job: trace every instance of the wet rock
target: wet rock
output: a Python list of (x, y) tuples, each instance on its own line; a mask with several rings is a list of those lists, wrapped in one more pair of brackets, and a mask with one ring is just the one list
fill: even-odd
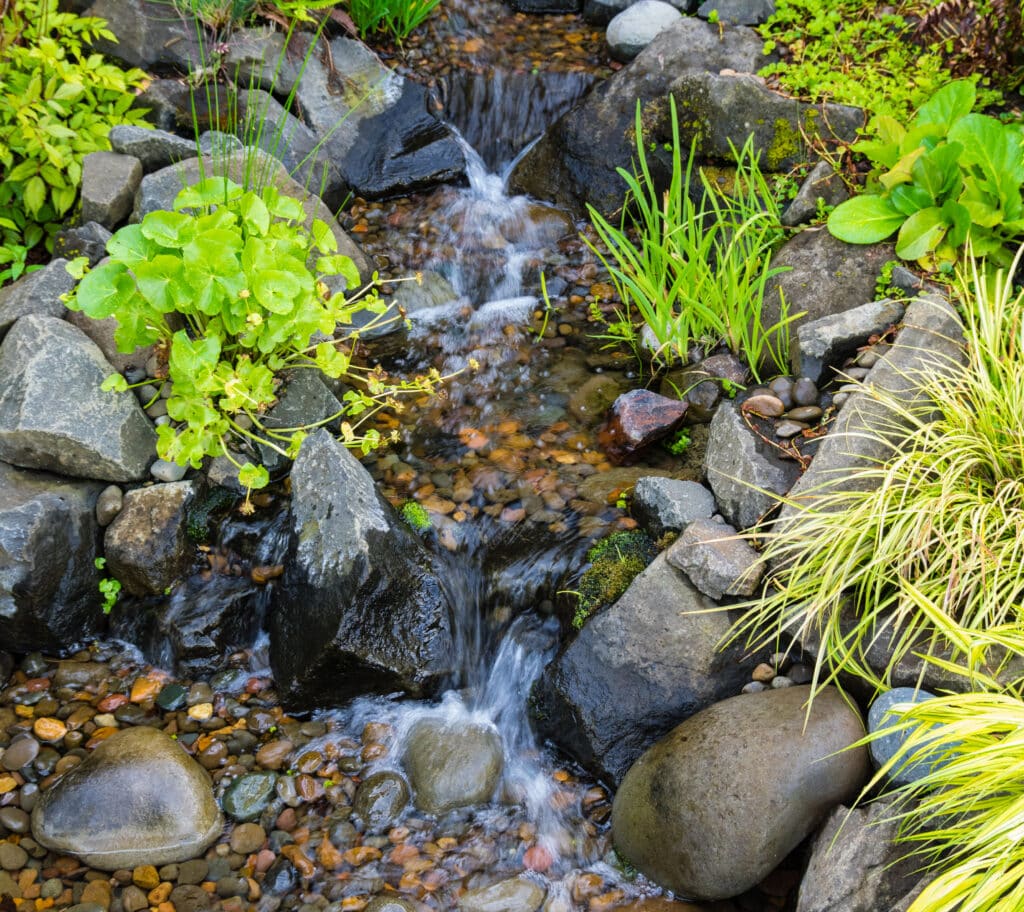
[(169, 900), (177, 912), (204, 912), (214, 907), (213, 898), (199, 886), (191, 885), (179, 885), (174, 887), (170, 894)]
[(167, 735), (147, 726), (122, 729), (103, 741), (81, 764), (71, 769), (41, 797), (32, 814), (32, 834), (38, 842), (58, 852), (76, 855), (86, 864), (106, 871), (143, 864), (163, 865), (197, 856), (220, 835), (223, 821), (213, 797), (210, 781), (204, 770)]
[(509, 6), (518, 12), (531, 13), (557, 14), (574, 13), (580, 12), (581, 0), (508, 0)]
[(404, 779), (396, 773), (388, 771), (380, 771), (369, 776), (359, 784), (352, 805), (354, 814), (363, 820), (368, 831), (376, 831), (388, 828), (401, 813), (409, 801), (409, 788)]
[(786, 407), (778, 397), (763, 393), (752, 395), (743, 401), (741, 406), (742, 410), (764, 417), (778, 417), (782, 415)]
[(99, 574), (93, 563), (101, 538), (93, 507), (101, 484), (77, 483), (41, 473), (23, 471), (0, 463), (0, 642), (5, 648), (21, 652), (36, 650), (58, 652), (93, 634), (101, 622), (97, 592)]
[(631, 138), (638, 98), (646, 105), (665, 96), (676, 78), (686, 71), (705, 70), (716, 73), (725, 68), (740, 72), (755, 72), (768, 61), (762, 54), (763, 40), (750, 29), (727, 29), (721, 37), (717, 27), (693, 18), (680, 17), (678, 22), (666, 29), (628, 66), (598, 86), (548, 130), (538, 143), (523, 157), (510, 176), (510, 189), (554, 201), (579, 216), (585, 216), (587, 201), (608, 216), (622, 204), (625, 187), (615, 168), (630, 167), (636, 151)]
[(785, 495), (799, 476), (799, 466), (794, 462), (787, 462), (775, 456), (768, 446), (750, 430), (734, 403), (723, 403), (712, 422), (705, 457), (705, 472), (721, 512), (732, 525), (743, 531), (751, 527), (778, 501), (771, 494)]
[[(796, 347), (797, 332), (801, 324), (850, 310), (874, 299), (877, 280), (884, 264), (895, 257), (893, 245), (886, 243), (874, 245), (851, 245), (836, 239), (824, 227), (797, 233), (778, 250), (772, 260), (772, 266), (788, 270), (769, 279), (765, 290), (762, 324), (768, 327), (778, 321), (780, 316), (780, 295), (784, 297), (789, 315), (803, 314), (790, 324), (792, 350)], [(794, 369), (798, 370), (796, 351), (791, 351)]]
[(882, 799), (857, 808), (838, 806), (830, 814), (813, 841), (809, 862), (800, 884), (795, 912), (896, 912), (901, 900), (921, 881), (921, 856), (908, 856), (908, 846), (897, 844), (897, 808), (894, 801)]
[(666, 436), (678, 427), (686, 413), (687, 405), (685, 401), (675, 400), (647, 390), (637, 389), (621, 395), (612, 406), (608, 419), (598, 434), (598, 441), (613, 463), (620, 464), (635, 461), (648, 446)]
[(416, 912), (416, 908), (409, 902), (401, 898), (388, 896), (375, 896), (365, 907), (364, 912)]
[(115, 334), (119, 327), (117, 319), (113, 316), (97, 320), (80, 311), (72, 311), (67, 314), (66, 320), (80, 330), (96, 345), (109, 364), (120, 373), (142, 372), (155, 351), (155, 345), (139, 347), (128, 353), (120, 352), (115, 341)]
[(655, 740), (688, 716), (724, 697), (736, 693), (747, 680), (754, 662), (743, 660), (738, 649), (717, 650), (731, 623), (728, 611), (720, 611), (661, 555), (637, 577), (618, 602), (592, 616), (572, 643), (549, 665), (531, 696), (531, 710), (541, 735), (552, 739), (585, 766), (609, 782), (618, 782), (633, 761)]
[[(319, 197), (304, 188), (289, 176), (286, 169), (278, 162), (268, 162), (261, 151), (247, 166), (264, 169), (267, 183), (273, 183), (281, 192), (302, 200), (308, 228), (314, 218), (319, 218), (329, 226), (338, 244), (338, 253), (350, 257), (359, 271), (361, 277), (368, 278), (373, 270), (365, 255), (355, 242), (340, 226), (330, 210)], [(184, 186), (197, 182), (200, 178), (200, 159), (194, 159), (156, 171), (143, 178), (135, 198), (132, 221), (141, 221), (146, 214), (153, 211), (171, 209), (175, 198)], [(237, 182), (244, 182), (247, 165), (246, 158), (255, 156), (241, 151), (217, 163), (217, 174), (223, 173)], [(201, 162), (206, 174), (214, 173), (214, 162), (208, 157)]]
[(739, 537), (732, 526), (707, 519), (698, 519), (688, 525), (666, 553), (666, 558), (671, 565), (684, 572), (698, 589), (710, 598), (719, 599), (723, 596), (749, 597), (757, 591), (765, 569), (759, 559), (759, 553), (744, 539)]
[(570, 413), (581, 422), (587, 424), (594, 424), (603, 419), (609, 408), (624, 391), (624, 382), (616, 376), (605, 374), (596, 374), (588, 378), (571, 392), (568, 406)]
[(154, 456), (156, 434), (131, 392), (116, 393), (100, 390), (103, 380), (113, 372), (97, 347), (83, 333), (61, 319), (29, 315), (19, 320), (0, 346), (0, 458), (23, 467), (55, 471), (67, 475), (111, 481), (141, 480)]
[(86, 256), (90, 266), (96, 266), (106, 255), (106, 245), (112, 233), (96, 222), (88, 222), (84, 224), (65, 228), (58, 232), (54, 239), (54, 253), (56, 257), (70, 260), (80, 256)]
[(672, 5), (662, 0), (637, 0), (613, 18), (607, 28), (606, 38), (612, 58), (627, 63), (632, 60), (665, 28), (675, 23), (680, 18), (680, 12)]
[[(288, 372), (284, 379), (284, 385), (278, 392), (278, 400), (265, 416), (264, 423), (269, 429), (280, 429), (316, 425), (327, 418), (338, 415), (342, 409), (342, 405), (328, 387), (323, 376), (317, 371), (306, 369), (299, 369)], [(260, 446), (261, 462), (273, 473), (287, 466), (287, 459), (268, 447)]]
[[(864, 734), (863, 722), (834, 687), (825, 688), (816, 697), (808, 717), (806, 705), (809, 687), (792, 687), (733, 697), (716, 704), (681, 724), (649, 750), (629, 769), (616, 795), (611, 818), (615, 849), (657, 884), (694, 899), (721, 899), (738, 895), (763, 880), (836, 804), (855, 796), (868, 775), (867, 749), (853, 746)], [(786, 762), (766, 764), (765, 757), (784, 757)]]
[[(935, 698), (933, 693), (913, 687), (896, 687), (882, 693), (873, 702), (868, 714), (868, 730), (873, 736), (885, 729), (899, 724), (902, 715), (893, 708), (900, 704), (917, 704)], [(941, 753), (948, 748), (948, 744), (913, 764), (897, 766), (886, 779), (895, 786), (902, 786), (918, 781), (942, 764)], [(880, 768), (896, 755), (911, 735), (912, 729), (902, 729), (877, 738), (871, 742), (869, 746), (872, 762), (876, 768)]]
[(107, 529), (104, 539), (104, 552), (108, 561), (108, 570), (113, 577), (119, 580), (127, 593), (140, 596), (161, 594), (186, 572), (195, 554), (195, 548), (188, 539), (184, 512), (195, 491), (194, 482), (176, 482), (169, 484), (160, 484), (130, 491), (124, 496), (123, 507)]
[(276, 793), (277, 775), (272, 772), (260, 772), (243, 775), (230, 784), (225, 792), (222, 801), (223, 810), (233, 819), (239, 821), (249, 821), (258, 817), (269, 804)]
[(829, 162), (824, 160), (817, 163), (811, 170), (801, 185), (796, 196), (787, 206), (780, 219), (783, 225), (794, 227), (810, 221), (817, 216), (820, 201), (829, 206), (834, 206), (847, 199), (849, 195), (841, 178)]
[(40, 745), (38, 741), (30, 735), (23, 735), (12, 740), (9, 746), (5, 748), (0, 758), (0, 766), (9, 771), (19, 770), (31, 763), (39, 755)]
[(706, 0), (696, 9), (696, 15), (703, 19), (708, 19), (713, 15), (717, 16), (718, 21), (725, 24), (735, 26), (752, 26), (762, 24), (775, 13), (775, 0)]
[(593, 25), (600, 26), (606, 26), (620, 13), (629, 7), (631, 0), (584, 0), (583, 4), (582, 13), (584, 20)]
[(670, 531), (677, 532), (696, 520), (709, 519), (717, 510), (713, 494), (701, 484), (692, 481), (657, 477), (644, 477), (637, 482), (633, 490), (632, 513), (655, 539)]
[(99, 38), (91, 44), (94, 49), (128, 65), (149, 71), (170, 68), (186, 73), (202, 65), (204, 59), (197, 41), (195, 26), (188, 17), (168, 10), (161, 0), (95, 0), (84, 15), (103, 18), (116, 37), (115, 41)]
[(112, 127), (109, 134), (109, 141), (114, 152), (133, 157), (140, 161), (143, 171), (147, 174), (178, 162), (196, 157), (197, 150), (195, 141), (164, 130), (122, 124)]
[(820, 381), (825, 376), (827, 368), (836, 364), (855, 351), (856, 347), (864, 343), (871, 335), (881, 333), (902, 319), (905, 308), (905, 302), (886, 299), (857, 306), (845, 311), (802, 323), (796, 330), (797, 361), (800, 374), (814, 381)]
[(459, 898), (457, 905), (460, 912), (536, 912), (545, 899), (546, 891), (536, 883), (524, 877), (515, 877), (484, 887), (468, 891)]
[(500, 736), (492, 725), (474, 722), (428, 718), (414, 724), (408, 736), (404, 759), (416, 807), (428, 813), (438, 814), (458, 808), (490, 801), (503, 767), (503, 750)]
[(0, 342), (19, 318), (30, 314), (60, 318), (68, 312), (60, 299), (62, 295), (71, 291), (76, 283), (66, 271), (67, 259), (55, 259), (42, 269), (23, 276), (18, 280), (0, 290)]
[(306, 438), (292, 472), (292, 540), (283, 584), (274, 588), (270, 622), (271, 662), (276, 680), (287, 702), (309, 706), (334, 704), (358, 693), (403, 690), (419, 695), (429, 691), (449, 673), (455, 661), (451, 610), (428, 553), (376, 490), (370, 476), (351, 454), (324, 429)]
[(131, 213), (135, 193), (143, 175), (142, 163), (136, 158), (114, 152), (99, 151), (86, 154), (82, 164), (82, 221), (94, 221), (110, 230), (116, 229)]
[(338, 37), (330, 42), (331, 72), (315, 56), (308, 61), (295, 93), (308, 125), (323, 143), (323, 148), (349, 187), (365, 199), (402, 194), (462, 178), (465, 171), (465, 158), (452, 131), (430, 110), (427, 90), (384, 67), (367, 47), (356, 41)]

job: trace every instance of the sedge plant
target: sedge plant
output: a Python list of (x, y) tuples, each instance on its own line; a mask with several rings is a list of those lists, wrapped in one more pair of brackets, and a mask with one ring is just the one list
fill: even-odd
[[(966, 342), (963, 362), (933, 363), (911, 378), (924, 396), (912, 401), (874, 386), (870, 392), (882, 416), (880, 425), (863, 432), (877, 437), (888, 456), (857, 470), (855, 477), (825, 484), (793, 504), (797, 511), (768, 530), (763, 560), (772, 570), (766, 595), (743, 606), (747, 612), (732, 632), (763, 644), (788, 637), (819, 642), (815, 682), (820, 684), (848, 671), (883, 689), (889, 685), (892, 671), (905, 657), (950, 656), (971, 674), (988, 667), (996, 653), (1005, 659), (1006, 649), (992, 650), (992, 630), (1012, 629), (1024, 621), (1024, 307), (1024, 292), (1014, 287), (1011, 276), (1022, 258), (1020, 249), (1009, 274), (990, 273), (970, 255), (958, 276)], [(886, 651), (888, 667), (876, 672), (868, 656), (874, 646)]]
[[(656, 181), (644, 146), (641, 107), (636, 110), (637, 172), (617, 169), (629, 188), (619, 224), (614, 224), (591, 206), (589, 216), (602, 246), (587, 242), (608, 270), (625, 311), (609, 327), (607, 337), (630, 344), (639, 354), (640, 347), (635, 324), (638, 319), (656, 361), (667, 364), (686, 359), (693, 344), (709, 349), (722, 345), (746, 359), (756, 377), (767, 367), (784, 372), (789, 349), (788, 325), (791, 320), (783, 301), (780, 320), (766, 327), (763, 322), (766, 282), (783, 269), (770, 266), (771, 254), (783, 237), (777, 202), (761, 171), (752, 136), (734, 156), (736, 163), (733, 193), (722, 190), (702, 169), (695, 173), (696, 138), (684, 163), (674, 98), (670, 98), (671, 131), (671, 178), (663, 192)], [(696, 178), (699, 201), (689, 192)]]

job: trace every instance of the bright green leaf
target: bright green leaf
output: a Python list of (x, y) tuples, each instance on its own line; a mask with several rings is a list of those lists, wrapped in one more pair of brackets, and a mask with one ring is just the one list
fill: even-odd
[(905, 221), (898, 234), (896, 248), (897, 255), (906, 260), (919, 260), (936, 249), (950, 227), (939, 208), (933, 207), (916, 212)]
[(846, 201), (835, 208), (828, 218), (828, 230), (836, 237), (849, 243), (860, 244), (877, 243), (890, 237), (904, 221), (904, 216), (899, 212), (884, 198), (873, 195), (862, 195)]

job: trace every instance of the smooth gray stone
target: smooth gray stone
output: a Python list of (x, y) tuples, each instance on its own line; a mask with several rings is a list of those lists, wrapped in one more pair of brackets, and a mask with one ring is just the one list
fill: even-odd
[[(896, 704), (916, 704), (935, 698), (934, 693), (911, 687), (896, 687), (882, 693), (873, 702), (868, 714), (868, 731), (873, 735), (884, 729), (898, 724), (901, 718), (899, 714), (890, 711)], [(895, 786), (907, 785), (919, 780), (941, 764), (941, 750), (937, 749), (934, 753), (911, 765), (904, 764), (895, 768), (886, 779)], [(911, 735), (911, 729), (902, 729), (872, 740), (869, 746), (872, 760), (876, 768), (880, 768), (895, 756)]]
[(415, 804), (420, 810), (433, 814), (440, 814), (458, 808), (487, 802), (492, 797), (503, 767), (503, 750), (500, 736), (494, 726), (475, 722), (451, 721), (440, 717), (425, 719), (415, 723), (409, 733), (403, 761), (408, 774)]
[(606, 39), (612, 57), (621, 62), (630, 62), (664, 29), (675, 23), (681, 16), (679, 10), (663, 0), (638, 0), (616, 15), (609, 24), (606, 31)]
[(41, 796), (32, 814), (32, 833), (37, 842), (55, 851), (78, 856), (84, 863), (102, 870), (130, 869), (141, 864), (161, 865), (197, 857), (221, 834), (223, 822), (207, 773), (169, 736), (146, 725), (121, 730), (102, 742), (79, 766), (73, 768)]
[(694, 521), (702, 519), (709, 519), (717, 510), (713, 493), (695, 481), (650, 476), (639, 479), (633, 490), (632, 513), (655, 539), (669, 531), (678, 532)]

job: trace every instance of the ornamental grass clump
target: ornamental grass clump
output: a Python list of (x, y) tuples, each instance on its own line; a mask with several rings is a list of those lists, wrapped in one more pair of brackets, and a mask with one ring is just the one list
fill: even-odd
[[(779, 321), (765, 328), (762, 317), (766, 281), (783, 270), (769, 265), (771, 254), (783, 238), (778, 204), (761, 171), (752, 136), (735, 155), (734, 192), (725, 192), (703, 170), (694, 175), (696, 138), (684, 165), (674, 98), (670, 97), (672, 174), (667, 189), (662, 191), (652, 172), (644, 144), (640, 104), (636, 112), (638, 173), (616, 169), (629, 188), (619, 224), (613, 224), (590, 205), (589, 216), (603, 248), (587, 242), (608, 270), (625, 311), (609, 327), (605, 337), (630, 344), (638, 353), (640, 347), (635, 322), (641, 320), (655, 359), (665, 364), (687, 360), (693, 344), (709, 349), (722, 345), (747, 360), (756, 378), (765, 367), (784, 373), (789, 351), (788, 317), (784, 303)], [(693, 184), (698, 192), (696, 201), (690, 189)]]
[[(899, 713), (899, 722), (878, 734), (907, 733), (900, 750), (879, 770), (869, 789), (878, 786), (895, 770), (917, 762), (930, 769), (926, 775), (897, 789), (898, 840), (911, 846), (924, 866), (937, 873), (910, 905), (908, 912), (1016, 912), (1024, 907), (1024, 779), (1021, 775), (1021, 762), (1024, 757), (1024, 703), (1017, 692), (978, 692), (943, 696), (907, 706)], [(1018, 630), (1017, 651), (1024, 651), (1024, 638)]]
[[(769, 531), (763, 559), (773, 570), (766, 596), (749, 604), (734, 633), (764, 644), (786, 636), (817, 643), (817, 685), (850, 671), (880, 688), (886, 686), (892, 670), (905, 657), (948, 655), (972, 674), (1008, 653), (994, 642), (999, 631), (1015, 631), (1024, 621), (1024, 296), (1006, 275), (988, 276), (971, 257), (959, 278), (966, 341), (964, 362), (923, 369), (912, 378), (924, 396), (912, 401), (872, 387), (874, 401), (892, 420), (865, 432), (877, 437), (890, 455), (847, 479), (824, 484), (795, 505), (799, 510)], [(879, 673), (866, 658), (873, 646), (888, 655), (888, 666)]]

